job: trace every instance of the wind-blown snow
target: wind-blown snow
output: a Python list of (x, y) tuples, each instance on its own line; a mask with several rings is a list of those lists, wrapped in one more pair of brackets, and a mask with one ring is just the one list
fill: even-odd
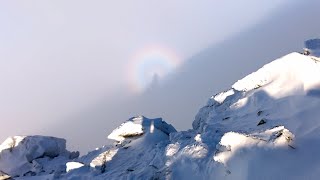
[[(320, 158), (317, 158), (317, 154), (320, 150), (320, 110), (320, 63), (312, 57), (296, 53), (291, 53), (264, 66), (257, 71), (236, 82), (231, 89), (211, 97), (205, 106), (201, 108), (196, 116), (191, 130), (178, 132), (170, 125), (159, 119), (151, 119), (141, 116), (132, 118), (126, 121), (113, 131), (107, 138), (114, 140), (114, 145), (105, 146), (97, 149), (79, 158), (58, 162), (67, 169), (55, 176), (40, 176), (39, 172), (34, 172), (32, 168), (29, 174), (34, 175), (41, 179), (49, 178), (76, 179), (235, 179), (239, 180), (272, 179), (320, 179)], [(1, 147), (0, 170), (11, 176), (21, 164), (26, 162), (25, 148), (20, 151), (18, 158), (10, 155), (11, 140), (7, 140)], [(16, 144), (24, 143), (24, 137), (17, 137)], [(17, 162), (16, 166), (12, 164), (7, 165), (2, 162)], [(20, 145), (13, 147), (13, 152)], [(4, 153), (6, 158), (1, 158)], [(43, 164), (49, 164), (49, 160)]]

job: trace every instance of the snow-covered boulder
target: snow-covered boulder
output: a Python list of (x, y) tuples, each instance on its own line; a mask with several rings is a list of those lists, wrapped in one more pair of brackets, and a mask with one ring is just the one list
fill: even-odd
[(168, 124), (160, 118), (154, 119), (150, 119), (143, 116), (138, 116), (125, 121), (108, 136), (109, 139), (115, 140), (115, 144), (112, 146), (106, 146), (91, 152), (76, 160), (85, 164), (85, 167), (78, 170), (77, 169), (70, 171), (70, 173), (66, 174), (64, 178), (70, 179), (75, 178), (82, 178), (82, 177), (100, 179), (151, 179), (155, 177), (159, 168), (163, 167), (165, 163), (165, 157), (163, 157), (166, 145), (169, 143), (169, 135), (176, 132), (175, 128), (172, 125)]
[(149, 119), (143, 116), (137, 116), (139, 117), (134, 117), (126, 121), (119, 126), (119, 127), (112, 131), (112, 132), (108, 137), (108, 138), (114, 140), (119, 141), (119, 142), (124, 140), (127, 138), (133, 138), (146, 134), (154, 133), (155, 129), (164, 133), (168, 135), (172, 132), (176, 132), (175, 128), (172, 125), (168, 124), (160, 118), (154, 119)]
[(66, 140), (59, 138), (43, 136), (13, 136), (6, 139), (0, 146), (0, 170), (6, 173), (12, 177), (27, 176), (32, 176), (40, 174), (46, 174), (59, 173), (64, 172), (65, 168), (65, 163), (71, 158), (76, 158), (79, 153), (72, 153), (66, 150)]

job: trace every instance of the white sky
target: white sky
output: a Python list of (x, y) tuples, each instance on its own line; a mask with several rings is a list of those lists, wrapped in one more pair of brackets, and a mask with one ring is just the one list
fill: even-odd
[(276, 9), (289, 2), (289, 0), (260, 1), (254, 0), (233, 1), (229, 0), (220, 1), (208, 0), (198, 1), (170, 0), (106, 1), (92, 0), (88, 1), (78, 0), (32, 0), (26, 1), (0, 0), (0, 120), (7, 128), (0, 130), (0, 141), (9, 135), (35, 133), (39, 129), (46, 127), (75, 113), (103, 97), (118, 95), (126, 95), (127, 91), (119, 92), (119, 88), (128, 86), (126, 75), (126, 66), (132, 59), (133, 54), (137, 51), (152, 44), (156, 44), (174, 51), (183, 60), (188, 58), (210, 45), (217, 43), (246, 29), (267, 17)]

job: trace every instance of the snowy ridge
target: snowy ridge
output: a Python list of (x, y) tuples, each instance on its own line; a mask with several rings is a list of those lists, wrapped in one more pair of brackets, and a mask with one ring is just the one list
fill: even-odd
[[(320, 162), (316, 159), (310, 160), (314, 151), (320, 150), (319, 146), (314, 141), (318, 138), (320, 126), (319, 113), (318, 109), (320, 106), (320, 67), (319, 62), (298, 53), (292, 53), (266, 65), (257, 71), (236, 82), (231, 89), (212, 97), (208, 102), (206, 106), (199, 111), (193, 124), (194, 129), (209, 139), (210, 142), (219, 141), (218, 147), (222, 146), (225, 149), (232, 152), (231, 158), (227, 158), (229, 160), (221, 160), (226, 168), (227, 179), (259, 179), (263, 178), (272, 179), (299, 179), (307, 177), (313, 179), (320, 174), (316, 167)], [(275, 134), (270, 133), (280, 127), (283, 129)], [(213, 157), (215, 160), (222, 159), (221, 154)], [(270, 164), (277, 164), (276, 168)], [(263, 164), (263, 168), (256, 167)], [(290, 172), (282, 169), (291, 169)], [(222, 153), (229, 157), (228, 153)], [(299, 152), (298, 149), (304, 149)], [(268, 172), (264, 171), (268, 168)], [(267, 158), (264, 156), (268, 154)], [(279, 161), (280, 156), (282, 160)]]
[[(52, 179), (56, 178), (65, 179), (235, 179), (239, 180), (256, 179), (320, 179), (320, 159), (316, 155), (320, 150), (320, 110), (320, 63), (311, 57), (296, 53), (291, 53), (264, 66), (257, 71), (236, 82), (231, 89), (211, 97), (205, 106), (201, 108), (196, 116), (191, 130), (178, 132), (170, 125), (166, 123), (161, 119), (151, 119), (141, 116), (132, 118), (126, 121), (113, 131), (107, 138), (115, 140), (114, 145), (101, 147), (81, 157), (70, 160), (70, 154), (62, 161), (56, 161), (54, 165), (60, 165), (65, 169), (51, 176), (32, 169), (25, 175), (36, 177), (40, 179)], [(21, 146), (11, 146), (9, 140), (0, 146), (0, 171), (10, 176), (15, 170), (16, 166), (3, 163), (3, 154), (8, 157), (6, 162), (25, 162), (25, 155), (18, 158), (9, 155)], [(53, 159), (64, 156), (65, 147), (58, 145), (57, 153)], [(25, 137), (20, 137), (16, 139), (17, 144), (23, 144)], [(27, 179), (20, 173), (20, 179)], [(43, 157), (33, 156), (32, 160)], [(42, 166), (47, 163), (53, 161), (45, 161)], [(46, 149), (53, 149), (45, 145)], [(58, 140), (54, 142), (62, 142)]]

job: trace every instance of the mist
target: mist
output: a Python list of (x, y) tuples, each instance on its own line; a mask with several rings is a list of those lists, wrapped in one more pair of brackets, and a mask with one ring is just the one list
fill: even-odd
[[(7, 128), (1, 128), (0, 139), (4, 140), (7, 136), (21, 134), (42, 134), (67, 138), (70, 149), (78, 149), (84, 152), (107, 143), (107, 135), (122, 122), (135, 115), (144, 115), (148, 117), (162, 117), (181, 131), (190, 128), (195, 115), (211, 95), (229, 88), (234, 82), (274, 59), (293, 51), (301, 50), (305, 39), (319, 36), (320, 25), (312, 21), (320, 2), (310, 0), (302, 3), (298, 2), (278, 1), (263, 3), (248, 0), (240, 3), (228, 1), (220, 2), (207, 1), (202, 4), (180, 1), (147, 2), (143, 1), (123, 3), (107, 3), (103, 1), (53, 1), (33, 1), (27, 4), (19, 1), (5, 2), (0, 8), (0, 22), (4, 28), (0, 29), (0, 78), (2, 83), (0, 108), (1, 121)], [(179, 60), (178, 65), (159, 78), (159, 82), (149, 87), (141, 87), (142, 91), (136, 92), (130, 85), (134, 79), (128, 79), (128, 70), (134, 54), (150, 44), (165, 47), (175, 53)]]
[[(314, 23), (310, 20), (317, 11), (317, 2), (296, 4), (287, 8), (274, 11), (272, 15), (264, 19), (257, 24), (225, 40), (224, 42), (216, 43), (195, 54), (190, 58), (173, 73), (158, 83), (147, 89), (142, 93), (137, 95), (120, 96), (120, 93), (112, 98), (101, 98), (97, 104), (88, 108), (70, 119), (83, 125), (86, 129), (85, 134), (81, 140), (77, 141), (78, 132), (70, 132), (66, 133), (70, 139), (75, 140), (76, 144), (82, 144), (82, 141), (90, 142), (85, 145), (85, 149), (107, 143), (106, 136), (117, 126), (130, 117), (138, 115), (144, 115), (148, 117), (162, 117), (168, 122), (173, 124), (178, 130), (185, 130), (190, 129), (195, 116), (199, 109), (204, 106), (210, 96), (230, 88), (233, 83), (271, 61), (292, 52), (301, 52), (303, 47), (304, 40), (310, 38), (319, 36), (320, 25)], [(95, 120), (96, 124), (90, 123)], [(300, 27), (311, 27), (302, 29)], [(97, 143), (93, 142), (93, 138)]]

